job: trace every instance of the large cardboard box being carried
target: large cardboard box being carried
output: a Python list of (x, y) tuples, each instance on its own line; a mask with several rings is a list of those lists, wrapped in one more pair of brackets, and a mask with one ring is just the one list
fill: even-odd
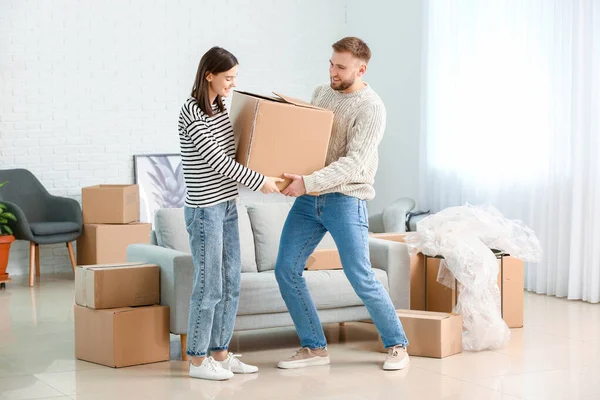
[(82, 188), (82, 202), (83, 224), (125, 224), (139, 220), (140, 211), (139, 187), (136, 183), (132, 185), (99, 185)]
[(164, 361), (169, 361), (169, 308), (165, 306), (132, 307), (98, 310), (74, 305), (75, 329), (75, 355), (77, 359), (113, 367), (122, 367)]
[[(279, 94), (274, 97), (269, 97), (238, 91), (234, 91), (230, 114), (237, 145), (236, 160), (241, 164), (266, 176), (281, 177), (283, 173), (306, 175), (323, 168), (325, 165), (333, 120), (332, 111), (317, 107), (303, 101)], [(278, 185), (281, 190), (287, 187), (291, 181), (287, 181)]]
[(119, 263), (126, 262), (126, 250), (129, 245), (139, 243), (150, 244), (151, 223), (132, 223), (131, 224), (117, 225), (84, 224), (82, 234), (77, 241), (77, 265), (89, 265)]
[(151, 305), (160, 304), (160, 273), (158, 265), (140, 263), (113, 264), (78, 266), (75, 271), (75, 301), (77, 305), (94, 309), (102, 309)]
[(409, 343), (407, 350), (408, 354), (412, 356), (417, 356), (439, 358), (444, 358), (462, 352), (462, 331), (463, 319), (461, 314), (431, 312), (410, 310), (396, 310), (397, 314), (400, 319)]

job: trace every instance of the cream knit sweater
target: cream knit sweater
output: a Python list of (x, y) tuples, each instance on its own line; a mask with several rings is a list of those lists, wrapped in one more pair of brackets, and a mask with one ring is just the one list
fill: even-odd
[(347, 94), (332, 90), (329, 84), (324, 84), (317, 87), (313, 93), (312, 104), (333, 111), (334, 115), (333, 125), (326, 162), (326, 167), (309, 175), (303, 176), (307, 193), (318, 192), (322, 194), (336, 192), (366, 200), (374, 199), (375, 193), (373, 186), (378, 163), (378, 146), (383, 136), (386, 120), (386, 112), (384, 104), (376, 93), (367, 85), (361, 89)]

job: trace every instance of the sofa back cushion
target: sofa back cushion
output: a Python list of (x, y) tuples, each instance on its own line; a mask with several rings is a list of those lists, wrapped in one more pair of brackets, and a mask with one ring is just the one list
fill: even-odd
[[(189, 242), (189, 237), (186, 228), (183, 208), (165, 208), (157, 211), (155, 215), (154, 227), (157, 245), (164, 247), (187, 253), (191, 253)], [(238, 205), (238, 211), (240, 238), (242, 272), (258, 272), (256, 262), (254, 239), (246, 206)]]
[[(259, 272), (274, 270), (277, 258), (281, 234), (287, 217), (293, 204), (283, 203), (268, 203), (248, 204), (247, 208), (254, 238), (257, 267)], [(317, 247), (319, 249), (336, 249), (335, 242), (328, 232)]]

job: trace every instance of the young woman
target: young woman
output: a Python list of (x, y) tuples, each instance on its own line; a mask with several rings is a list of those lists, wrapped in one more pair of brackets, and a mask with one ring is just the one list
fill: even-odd
[(187, 191), (184, 213), (195, 270), (188, 325), (187, 354), (191, 356), (190, 377), (213, 380), (230, 379), (234, 373), (253, 373), (258, 371), (257, 367), (245, 364), (228, 351), (238, 307), (241, 273), (240, 247), (237, 210), (235, 199), (238, 195), (237, 182), (253, 190), (265, 193), (279, 193), (276, 183), (284, 179), (266, 177), (241, 165), (234, 160), (235, 144), (232, 126), (223, 100), (235, 86), (238, 66), (238, 60), (224, 48), (212, 47), (200, 61), (191, 95), (181, 109), (178, 126), (182, 159)]

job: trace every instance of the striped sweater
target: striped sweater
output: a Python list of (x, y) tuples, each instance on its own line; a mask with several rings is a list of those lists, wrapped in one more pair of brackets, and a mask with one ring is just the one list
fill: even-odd
[(337, 192), (364, 200), (370, 200), (374, 198), (375, 192), (373, 185), (378, 165), (378, 146), (382, 139), (386, 123), (386, 112), (384, 104), (377, 94), (368, 86), (347, 94), (333, 90), (328, 83), (317, 87), (313, 93), (312, 104), (333, 111), (334, 119), (325, 168), (303, 177), (307, 193), (317, 192), (321, 194)]
[(178, 125), (184, 176), (187, 188), (187, 192), (185, 204), (190, 207), (207, 207), (236, 198), (238, 194), (238, 182), (256, 191), (262, 187), (266, 178), (262, 175), (243, 166), (235, 161), (235, 141), (232, 127), (227, 110), (219, 113), (216, 103), (213, 108), (215, 113), (211, 118), (202, 111), (194, 98), (189, 98), (181, 108)]

